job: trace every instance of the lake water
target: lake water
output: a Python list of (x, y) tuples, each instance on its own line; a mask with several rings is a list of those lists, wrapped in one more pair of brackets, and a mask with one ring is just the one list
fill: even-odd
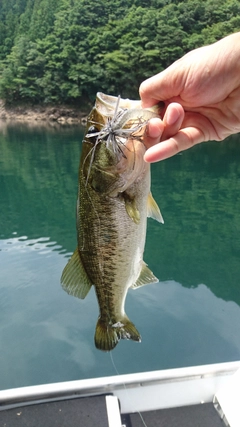
[[(109, 354), (96, 350), (93, 340), (98, 311), (94, 290), (82, 301), (68, 295), (60, 287), (60, 276), (68, 258), (76, 246), (75, 213), (78, 165), (83, 131), (82, 127), (47, 127), (1, 123), (0, 124), (0, 360), (0, 389), (54, 382), (112, 375), (116, 374)], [(223, 143), (212, 142), (198, 146), (152, 167), (152, 192), (160, 207), (165, 220), (164, 226), (149, 218), (145, 260), (159, 279), (159, 283), (128, 292), (126, 311), (141, 333), (143, 342), (121, 341), (113, 352), (114, 362), (120, 374), (236, 360), (240, 360), (240, 136), (236, 136)]]

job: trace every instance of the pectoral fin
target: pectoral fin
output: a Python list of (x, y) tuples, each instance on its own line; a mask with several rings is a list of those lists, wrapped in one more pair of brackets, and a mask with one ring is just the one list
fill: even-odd
[(151, 193), (151, 191), (148, 196), (147, 207), (147, 216), (152, 218), (156, 220), (161, 223), (165, 223), (164, 222), (162, 215), (158, 206)]
[(124, 199), (125, 205), (126, 210), (130, 218), (137, 224), (139, 224), (140, 220), (140, 213), (136, 205), (135, 199), (130, 197), (125, 193), (122, 194), (124, 195), (122, 195)]
[(83, 299), (86, 297), (92, 285), (85, 271), (84, 267), (82, 263), (78, 249), (76, 249), (72, 256), (65, 267), (62, 274), (61, 279), (61, 283), (64, 290), (69, 294), (78, 298)]
[(144, 261), (142, 264), (142, 269), (140, 274), (137, 280), (131, 287), (132, 289), (136, 289), (139, 287), (149, 284), (153, 283), (157, 283), (159, 281), (157, 278), (147, 266), (147, 265)]

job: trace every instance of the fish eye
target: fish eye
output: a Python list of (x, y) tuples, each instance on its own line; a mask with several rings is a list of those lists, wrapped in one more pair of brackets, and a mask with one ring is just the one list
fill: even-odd
[(88, 130), (88, 134), (97, 133), (98, 131), (97, 127), (93, 125), (91, 125)]
[(92, 125), (93, 126), (90, 126), (86, 135), (86, 138), (89, 138), (90, 142), (94, 144), (96, 142), (98, 134), (99, 134), (99, 131), (96, 126)]

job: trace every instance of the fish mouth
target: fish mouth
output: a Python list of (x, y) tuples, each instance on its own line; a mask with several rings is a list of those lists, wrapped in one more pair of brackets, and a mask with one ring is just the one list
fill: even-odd
[(105, 94), (101, 92), (98, 92), (96, 96), (96, 101), (95, 106), (99, 113), (107, 117), (112, 116), (114, 111), (115, 111), (117, 103), (118, 103), (118, 107), (123, 110), (127, 109), (128, 110), (134, 108), (142, 109), (141, 108), (141, 102), (140, 100), (136, 100), (124, 99), (119, 96), (118, 97), (110, 95)]
[(159, 117), (161, 117), (165, 109), (165, 105), (163, 101), (159, 101), (159, 103), (149, 108), (145, 109), (142, 108), (140, 100), (133, 100), (126, 98), (124, 99), (119, 96), (115, 96), (102, 93), (103, 92), (98, 92), (96, 95), (95, 107), (100, 114), (107, 117), (111, 117), (116, 108), (117, 103), (120, 110), (130, 110), (132, 109), (144, 111), (149, 111), (153, 113)]
[(113, 153), (118, 161), (123, 157), (127, 158), (126, 154), (128, 149), (127, 144), (128, 140), (137, 140), (143, 143), (144, 137), (144, 130), (149, 119), (155, 117), (159, 117), (154, 108), (152, 109), (142, 109), (139, 101), (132, 101), (128, 99), (122, 99), (120, 96), (116, 97), (98, 92), (96, 97), (95, 110), (99, 119), (98, 123), (97, 123), (90, 119), (94, 117), (94, 114), (91, 114), (89, 122), (94, 125), (95, 123), (100, 130), (86, 134), (86, 138), (95, 138), (95, 146), (104, 141), (107, 149)]
[(87, 140), (93, 143), (89, 172), (93, 163), (96, 158), (96, 154), (101, 146), (104, 145), (106, 149), (110, 154), (109, 160), (112, 166), (117, 166), (119, 172), (126, 168), (126, 162), (129, 163), (128, 167), (132, 173), (135, 169), (136, 160), (138, 153), (143, 157), (146, 148), (144, 144), (145, 131), (148, 121), (154, 117), (159, 117), (159, 106), (155, 106), (148, 109), (141, 108), (141, 101), (125, 99), (116, 96), (108, 95), (98, 92), (96, 98), (95, 106), (89, 116), (88, 120), (88, 124), (94, 127), (93, 131), (87, 132), (85, 136)]

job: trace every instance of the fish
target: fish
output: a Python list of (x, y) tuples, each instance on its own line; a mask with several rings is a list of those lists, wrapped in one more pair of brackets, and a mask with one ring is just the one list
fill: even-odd
[(95, 347), (103, 351), (112, 351), (121, 339), (130, 339), (137, 342), (141, 342), (141, 335), (125, 312), (125, 300), (129, 289), (136, 289), (144, 285), (159, 282), (143, 260), (143, 255), (146, 237), (147, 217), (151, 217), (163, 224), (163, 218), (161, 212), (151, 193), (150, 186), (150, 165), (145, 162), (143, 158), (146, 148), (144, 144), (144, 136), (147, 122), (153, 117), (159, 117), (158, 106), (148, 109), (142, 109), (140, 102), (97, 92), (95, 104), (87, 119), (86, 131), (83, 141), (79, 169), (79, 179), (76, 220), (77, 224), (77, 247), (64, 269), (61, 278), (62, 288), (71, 295), (84, 300), (93, 285), (99, 305), (99, 314), (95, 334)]

